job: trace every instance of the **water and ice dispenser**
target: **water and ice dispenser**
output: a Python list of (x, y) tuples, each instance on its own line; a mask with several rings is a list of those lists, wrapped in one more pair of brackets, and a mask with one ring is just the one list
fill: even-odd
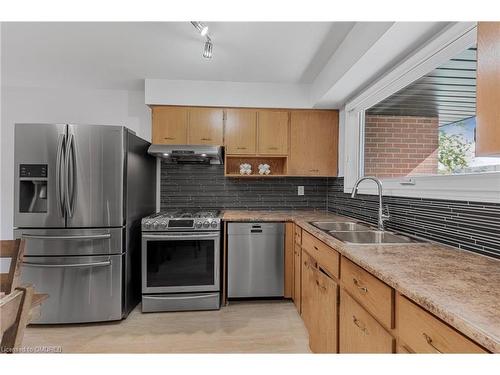
[(47, 195), (48, 173), (47, 174), (48, 164), (21, 164), (19, 171), (19, 211), (23, 213), (27, 213), (31, 212), (36, 213), (42, 213), (47, 212)]

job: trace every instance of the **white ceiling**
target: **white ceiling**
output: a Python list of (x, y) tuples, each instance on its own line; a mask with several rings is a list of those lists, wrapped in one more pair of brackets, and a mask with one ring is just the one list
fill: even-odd
[(73, 86), (120, 89), (139, 89), (143, 87), (145, 78), (180, 80), (291, 83), (309, 83), (313, 81), (355, 24), (351, 22), (209, 22), (210, 34), (214, 41), (214, 56), (210, 61), (202, 57), (203, 39), (189, 22), (148, 22), (92, 23), (3, 23), (1, 32), (2, 48), (2, 86), (42, 86), (46, 87)]

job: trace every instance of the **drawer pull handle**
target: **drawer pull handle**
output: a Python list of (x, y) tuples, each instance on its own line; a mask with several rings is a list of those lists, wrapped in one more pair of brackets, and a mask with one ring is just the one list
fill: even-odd
[(209, 138), (201, 138), (201, 140), (206, 141), (210, 141), (213, 139)]
[(244, 147), (237, 147), (238, 150), (245, 150), (248, 148)]
[(364, 293), (367, 293), (368, 291), (369, 290), (365, 287), (362, 287), (359, 282), (356, 278), (353, 278), (353, 282), (354, 284), (358, 289), (359, 290)]
[(173, 140), (177, 138), (173, 137), (166, 137), (163, 139), (168, 140)]
[(276, 147), (270, 147), (267, 149), (272, 150), (278, 150), (278, 148)]
[(314, 245), (315, 246), (313, 246), (315, 250), (319, 251), (318, 247)]
[(433, 342), (432, 338), (425, 333), (423, 333), (423, 335), (428, 345), (430, 345), (437, 353), (442, 354), (442, 353), (433, 343)]
[(354, 315), (352, 316), (353, 322), (365, 335), (367, 335), (369, 334), (367, 330), (361, 322), (362, 321), (358, 320)]

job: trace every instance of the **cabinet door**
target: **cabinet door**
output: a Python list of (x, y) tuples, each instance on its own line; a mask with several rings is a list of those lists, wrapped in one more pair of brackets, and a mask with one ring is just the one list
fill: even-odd
[(188, 113), (188, 109), (185, 107), (166, 107), (160, 106), (158, 107), (153, 107), (152, 112), (152, 121), (153, 125), (152, 130), (152, 138), (154, 144), (187, 144)]
[(315, 321), (314, 316), (315, 314), (314, 309), (315, 307), (314, 302), (316, 298), (315, 275), (314, 271), (315, 267), (314, 259), (306, 252), (302, 250), (301, 286), (301, 315), (308, 332), (311, 332), (314, 328)]
[(388, 332), (359, 304), (341, 288), (340, 296), (339, 339), (339, 349), (340, 353), (393, 353), (394, 340)]
[(294, 247), (294, 280), (293, 297), (294, 303), (300, 315), (301, 311), (301, 256), (301, 249), (299, 245), (295, 244)]
[(223, 145), (223, 109), (213, 108), (189, 108), (189, 119), (188, 142), (189, 144), (198, 145)]
[(293, 278), (294, 264), (294, 223), (288, 222), (287, 221), (285, 229), (285, 243), (284, 266), (284, 298), (293, 298), (293, 290), (294, 282)]
[(257, 140), (258, 147), (257, 154), (269, 154), (286, 155), (288, 152), (288, 122), (289, 112), (268, 110), (262, 110), (258, 112), (258, 142)]
[(496, 156), (500, 155), (500, 107), (498, 104), (500, 100), (500, 22), (479, 22), (477, 33), (477, 85), (476, 156)]
[(229, 109), (226, 111), (225, 138), (226, 154), (256, 154), (256, 142), (257, 114), (256, 110), (244, 109)]
[(312, 303), (312, 323), (309, 334), (310, 349), (315, 353), (337, 353), (338, 331), (337, 327), (338, 317), (338, 286), (335, 281), (319, 269), (314, 270), (314, 280), (313, 287), (315, 288)]
[(288, 167), (288, 173), (291, 175), (308, 176), (337, 176), (338, 138), (338, 111), (294, 111), (291, 113), (290, 140), (290, 151)]

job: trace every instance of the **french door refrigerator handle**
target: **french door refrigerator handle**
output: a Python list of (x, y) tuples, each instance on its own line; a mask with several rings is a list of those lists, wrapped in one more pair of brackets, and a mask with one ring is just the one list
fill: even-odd
[(62, 217), (64, 217), (65, 211), (65, 201), (63, 193), (63, 188), (61, 184), (65, 179), (64, 173), (61, 173), (61, 169), (63, 166), (63, 162), (65, 150), (65, 134), (59, 134), (58, 139), (57, 151), (56, 162), (56, 197), (58, 209)]
[(98, 267), (109, 266), (111, 265), (111, 261), (96, 262), (88, 263), (63, 264), (38, 263), (34, 262), (27, 262), (23, 261), (22, 264), (25, 266), (29, 267), (52, 268), (70, 268), (93, 267)]
[(65, 188), (66, 204), (67, 216), (72, 218), (73, 214), (73, 210), (74, 190), (75, 186), (74, 181), (74, 165), (75, 161), (74, 152), (74, 145), (73, 134), (69, 134), (67, 140), (66, 144), (65, 167)]

